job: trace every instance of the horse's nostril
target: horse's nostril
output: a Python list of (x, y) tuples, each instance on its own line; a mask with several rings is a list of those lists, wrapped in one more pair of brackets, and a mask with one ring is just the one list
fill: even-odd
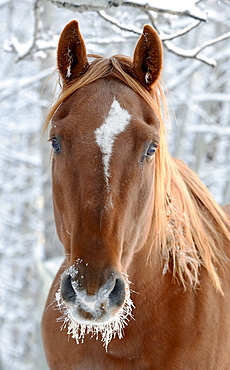
[(72, 283), (72, 279), (70, 275), (65, 275), (62, 277), (61, 286), (61, 293), (63, 300), (68, 302), (71, 301), (75, 301), (76, 294), (73, 288)]
[(125, 283), (122, 278), (118, 278), (115, 280), (115, 284), (113, 289), (109, 295), (109, 301), (111, 306), (115, 306), (120, 307), (124, 303), (126, 294), (125, 291)]
[(72, 307), (72, 304), (74, 304), (75, 309), (82, 318), (83, 316), (82, 311), (89, 312), (95, 318), (100, 316), (101, 318), (102, 313), (117, 311), (118, 308), (122, 307), (125, 301), (126, 297), (126, 287), (125, 282), (122, 277), (117, 274), (113, 273), (113, 278), (110, 277), (104, 285), (102, 285), (94, 295), (89, 295), (87, 290), (85, 286), (79, 286), (78, 280), (76, 281), (66, 272), (62, 275), (61, 284), (61, 296), (63, 300), (67, 305)]

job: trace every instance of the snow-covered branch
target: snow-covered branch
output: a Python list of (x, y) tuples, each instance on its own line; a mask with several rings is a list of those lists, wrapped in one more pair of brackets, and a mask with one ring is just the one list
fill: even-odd
[(105, 11), (101, 10), (102, 11), (98, 11), (99, 16), (100, 16), (105, 20), (121, 29), (122, 30), (128, 31), (134, 33), (138, 35), (142, 34), (142, 30), (132, 25), (132, 26), (121, 24), (116, 18), (112, 17), (105, 13)]
[(117, 1), (97, 0), (96, 2), (93, 0), (84, 0), (80, 2), (77, 3), (73, 1), (73, 2), (64, 1), (52, 0), (47, 0), (50, 2), (60, 8), (63, 8), (76, 12), (97, 11), (102, 9), (107, 10), (111, 8), (112, 7), (117, 7), (122, 4), (122, 1)]
[(135, 8), (137, 8), (144, 11), (153, 11), (159, 13), (165, 13), (173, 15), (183, 16), (187, 16), (201, 21), (206, 21), (207, 19), (206, 14), (204, 13), (198, 8), (194, 6), (188, 9), (185, 1), (184, 4), (181, 4), (182, 8), (178, 9), (173, 9), (173, 6), (169, 0), (168, 4), (168, 8), (160, 6), (153, 6), (148, 3), (144, 3), (133, 1), (124, 1), (123, 0), (122, 5), (127, 6), (131, 6)]
[(107, 0), (96, 0), (98, 1), (90, 0), (72, 1), (52, 0), (48, 0), (53, 4), (59, 7), (68, 9), (72, 11), (79, 12), (91, 11), (108, 10), (113, 7), (124, 6), (135, 8), (144, 11), (153, 11), (159, 13), (165, 13), (173, 15), (186, 16), (194, 18), (201, 21), (206, 21), (206, 14), (204, 13), (198, 8), (194, 6), (189, 8), (184, 4), (182, 9), (172, 9), (169, 1), (168, 8), (164, 7), (154, 6), (150, 5), (150, 2), (132, 1), (115, 0), (111, 1)]
[(16, 62), (17, 62), (25, 58), (34, 52), (36, 45), (38, 36), (39, 26), (39, 17), (41, 9), (41, 0), (36, 0), (34, 4), (34, 28), (33, 33), (32, 40), (29, 40), (29, 42), (25, 44), (20, 43), (17, 39), (16, 37), (12, 37), (4, 46), (5, 51), (13, 51), (17, 56)]
[[(230, 32), (224, 34), (214, 39), (208, 41), (203, 44), (202, 45), (190, 50), (186, 50), (178, 47), (168, 41), (174, 39), (183, 35), (187, 33), (196, 27), (200, 25), (201, 21), (197, 21), (177, 32), (170, 35), (167, 35), (161, 32), (158, 27), (157, 31), (158, 31), (161, 39), (164, 43), (165, 47), (171, 52), (179, 56), (196, 59), (205, 63), (211, 66), (216, 66), (216, 61), (212, 58), (211, 58), (199, 53), (203, 50), (209, 46), (213, 45), (226, 39), (230, 37)], [(140, 35), (143, 31), (134, 26), (126, 25), (122, 24), (115, 18), (110, 16), (104, 11), (99, 11), (98, 14), (104, 19), (110, 23), (116, 26), (122, 30), (128, 31)], [(151, 15), (148, 13), (150, 17), (151, 20)]]
[[(121, 29), (127, 31), (134, 33), (139, 35), (142, 34), (142, 30), (134, 26), (126, 25), (123, 24), (113, 17), (109, 16), (105, 11), (102, 10), (97, 13), (102, 17), (102, 18)], [(194, 22), (190, 25), (182, 29), (175, 33), (168, 35), (165, 34), (159, 30), (158, 29), (159, 35), (162, 41), (165, 41), (174, 39), (186, 34), (187, 33), (198, 26), (201, 22), (202, 21), (197, 21), (195, 22)]]
[(27, 56), (32, 52), (36, 45), (37, 38), (39, 27), (39, 16), (40, 12), (41, 0), (36, 0), (34, 6), (34, 29), (33, 34), (32, 43), (29, 49), (23, 54), (18, 57), (18, 61), (26, 57)]
[(216, 61), (212, 58), (210, 58), (202, 54), (200, 54), (201, 51), (210, 46), (220, 42), (229, 38), (230, 38), (230, 32), (228, 32), (218, 37), (208, 41), (203, 44), (202, 45), (190, 50), (185, 50), (178, 47), (177, 47), (170, 42), (166, 41), (164, 44), (168, 50), (179, 56), (196, 59), (201, 61), (211, 66), (215, 67), (216, 65)]
[(196, 54), (197, 55), (201, 51), (205, 49), (205, 48), (220, 42), (229, 38), (230, 38), (230, 32), (228, 32), (214, 39), (210, 40), (206, 42), (202, 45), (201, 46), (196, 48), (197, 49)]
[(173, 40), (174, 39), (184, 35), (188, 33), (192, 30), (197, 27), (201, 24), (201, 21), (196, 21), (188, 25), (187, 27), (183, 28), (176, 32), (171, 34), (166, 34), (159, 29), (156, 25), (155, 20), (151, 12), (146, 12), (148, 16), (151, 23), (158, 32), (161, 39), (163, 41)]
[[(188, 50), (183, 49), (176, 46), (170, 42), (169, 41), (165, 41), (164, 44), (168, 51), (169, 51), (177, 55), (182, 57), (196, 59), (203, 62), (208, 65), (214, 67), (216, 66), (216, 61), (212, 58), (210, 58), (204, 55), (198, 55), (199, 51), (198, 52), (199, 47), (194, 49)], [(200, 48), (201, 48), (202, 51), (202, 45)]]

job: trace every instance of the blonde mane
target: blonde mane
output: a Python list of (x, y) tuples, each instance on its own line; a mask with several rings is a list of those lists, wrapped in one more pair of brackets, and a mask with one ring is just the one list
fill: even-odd
[(215, 201), (207, 189), (193, 172), (181, 161), (172, 159), (168, 151), (166, 137), (166, 132), (162, 114), (166, 106), (166, 99), (159, 82), (155, 83), (151, 91), (147, 91), (135, 78), (132, 73), (132, 62), (130, 58), (122, 56), (117, 56), (107, 59), (97, 56), (95, 60), (91, 63), (87, 71), (75, 81), (64, 86), (59, 97), (48, 114), (44, 127), (46, 129), (55, 112), (66, 99), (77, 90), (101, 78), (109, 76), (117, 78), (127, 84), (151, 106), (160, 121), (160, 135), (161, 141), (156, 156), (155, 185), (155, 202), (152, 223), (153, 242), (149, 255), (149, 259), (158, 247), (161, 252), (164, 273), (171, 269), (174, 277), (186, 288), (199, 286), (199, 273), (202, 266), (206, 269), (215, 288), (222, 293), (221, 282), (217, 272), (217, 268), (224, 268), (228, 260), (223, 250), (224, 243), (230, 242), (229, 218)]

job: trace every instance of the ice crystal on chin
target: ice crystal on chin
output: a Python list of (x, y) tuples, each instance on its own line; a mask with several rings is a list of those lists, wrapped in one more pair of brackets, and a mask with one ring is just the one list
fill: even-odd
[(60, 329), (62, 330), (67, 327), (67, 334), (71, 335), (72, 338), (75, 339), (77, 344), (84, 342), (84, 338), (86, 334), (91, 334), (91, 338), (95, 337), (97, 341), (99, 338), (99, 333), (101, 336), (101, 340), (107, 353), (108, 345), (111, 340), (117, 336), (120, 339), (122, 339), (124, 335), (124, 329), (128, 324), (129, 321), (134, 318), (132, 314), (132, 309), (135, 307), (130, 297), (130, 290), (127, 284), (126, 291), (126, 299), (124, 304), (122, 308), (117, 312), (116, 312), (112, 321), (108, 323), (104, 324), (85, 324), (79, 323), (73, 320), (70, 315), (67, 308), (61, 298), (60, 287), (56, 295), (56, 307), (62, 312), (62, 316), (57, 319), (57, 321), (64, 321)]

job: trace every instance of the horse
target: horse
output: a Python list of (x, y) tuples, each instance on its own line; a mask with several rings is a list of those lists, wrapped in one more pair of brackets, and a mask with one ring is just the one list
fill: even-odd
[(171, 157), (168, 150), (165, 124), (167, 104), (161, 81), (163, 57), (162, 44), (156, 31), (149, 25), (145, 25), (134, 50), (133, 58), (117, 54), (109, 59), (96, 55), (89, 57), (77, 21), (73, 20), (65, 26), (60, 36), (57, 52), (57, 62), (62, 88), (60, 95), (48, 113), (45, 129), (50, 125), (50, 140), (52, 147), (52, 184), (54, 215), (58, 236), (64, 247), (65, 259), (55, 277), (46, 302), (41, 325), (43, 342), (48, 364), (51, 370), (99, 369), (120, 370), (226, 370), (230, 368), (230, 276), (229, 272), (230, 244), (229, 208), (220, 207), (194, 172), (181, 161)]

